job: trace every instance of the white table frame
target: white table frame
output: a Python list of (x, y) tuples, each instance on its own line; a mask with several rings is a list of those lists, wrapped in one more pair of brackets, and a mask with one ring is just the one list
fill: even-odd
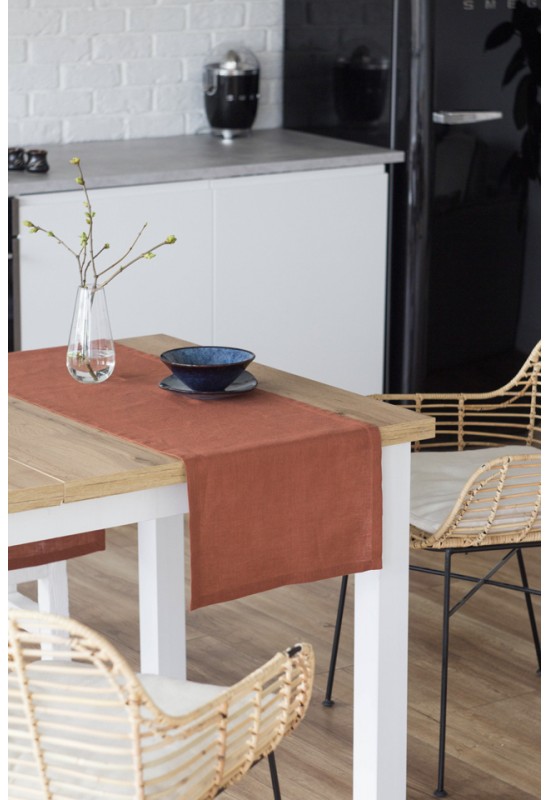
[[(410, 444), (405, 443), (383, 447), (383, 569), (355, 575), (353, 800), (406, 800), (407, 696), (409, 514)], [(186, 676), (185, 591), (183, 516), (188, 510), (187, 492), (182, 484), (167, 486), (9, 514), (9, 544), (13, 545), (131, 523), (138, 523), (141, 671), (179, 678)]]

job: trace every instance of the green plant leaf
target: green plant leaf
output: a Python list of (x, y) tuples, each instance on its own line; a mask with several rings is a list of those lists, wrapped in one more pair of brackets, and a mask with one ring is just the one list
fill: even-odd
[(511, 39), (514, 34), (514, 26), (510, 21), (505, 21), (496, 26), (488, 35), (485, 42), (485, 50), (493, 49), (503, 44)]
[(502, 82), (502, 86), (505, 86), (510, 83), (513, 79), (526, 65), (526, 60), (524, 51), (521, 46), (514, 54), (507, 67)]
[(540, 179), (540, 149), (537, 145), (535, 138), (529, 130), (527, 130), (523, 137), (521, 145), (521, 155), (527, 175), (532, 180)]
[(515, 97), (513, 111), (513, 116), (516, 127), (520, 130), (526, 126), (527, 122), (529, 95), (529, 90), (531, 81), (531, 77), (529, 75), (525, 75), (520, 81), (518, 85)]

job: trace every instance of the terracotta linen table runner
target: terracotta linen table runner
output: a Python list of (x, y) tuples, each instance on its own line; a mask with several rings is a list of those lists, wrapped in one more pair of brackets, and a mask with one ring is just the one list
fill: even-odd
[(312, 581), (381, 567), (381, 442), (378, 428), (260, 389), (231, 399), (203, 401), (160, 389), (159, 381), (166, 377), (167, 367), (157, 358), (118, 344), (116, 372), (106, 383), (81, 386), (66, 373), (64, 347), (9, 354), (9, 394), (105, 432), (183, 459), (187, 470), (191, 555), (191, 609), (228, 600), (288, 584)]

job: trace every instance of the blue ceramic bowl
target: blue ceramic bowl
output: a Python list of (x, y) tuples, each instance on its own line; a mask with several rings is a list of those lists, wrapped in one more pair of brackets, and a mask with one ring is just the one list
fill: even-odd
[(194, 346), (168, 350), (160, 355), (161, 360), (167, 365), (175, 376), (191, 389), (198, 392), (211, 392), (222, 391), (238, 377), (255, 358), (255, 354), (246, 350), (228, 347), (208, 346)]

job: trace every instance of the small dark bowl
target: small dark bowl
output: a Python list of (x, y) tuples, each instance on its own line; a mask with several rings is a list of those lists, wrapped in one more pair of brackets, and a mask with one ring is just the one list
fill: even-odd
[(211, 392), (222, 391), (238, 377), (255, 358), (255, 354), (246, 350), (228, 347), (208, 346), (196, 346), (173, 349), (165, 352), (160, 355), (161, 360), (168, 366), (174, 375), (192, 390), (200, 392)]

